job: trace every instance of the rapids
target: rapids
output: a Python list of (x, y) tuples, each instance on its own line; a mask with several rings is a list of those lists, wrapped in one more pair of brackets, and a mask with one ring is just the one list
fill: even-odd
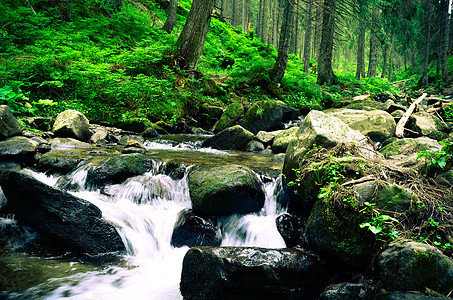
[[(103, 218), (112, 223), (118, 230), (127, 249), (127, 253), (120, 262), (93, 268), (67, 276), (49, 279), (22, 292), (4, 292), (0, 294), (7, 299), (144, 299), (182, 299), (179, 289), (179, 284), (183, 258), (189, 247), (173, 248), (170, 243), (174, 225), (181, 210), (191, 207), (187, 178), (190, 166), (182, 179), (173, 179), (161, 172), (164, 162), (160, 161), (146, 174), (130, 178), (121, 184), (111, 185), (99, 190), (83, 190), (88, 165), (82, 165), (69, 175), (72, 187), (77, 186), (78, 190), (71, 193), (96, 205), (102, 210)], [(219, 218), (219, 222), (223, 236), (222, 246), (253, 246), (271, 248), (284, 248), (285, 244), (276, 227), (275, 218), (286, 211), (277, 204), (276, 198), (281, 185), (281, 177), (275, 178), (259, 174), (265, 194), (265, 205), (259, 213), (244, 215), (235, 215)], [(195, 154), (199, 155), (204, 154), (204, 163), (208, 163), (206, 157), (213, 157), (213, 163), (235, 159), (247, 165), (258, 165), (262, 167), (267, 159), (275, 175), (276, 162), (271, 162), (271, 158), (257, 155), (233, 153), (207, 149), (200, 152), (196, 143), (153, 142), (145, 144), (148, 151), (162, 151), (162, 155), (182, 157)], [(35, 178), (50, 185), (55, 186), (59, 178), (27, 170)], [(6, 218), (1, 218), (0, 223), (8, 222), (15, 222)]]

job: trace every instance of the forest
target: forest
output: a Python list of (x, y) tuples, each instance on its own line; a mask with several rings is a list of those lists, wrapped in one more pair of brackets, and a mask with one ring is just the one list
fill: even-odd
[(393, 0), (293, 0), (289, 1), (277, 0), (193, 1), (103, 0), (5, 0), (0, 5), (0, 75), (0, 103), (9, 105), (17, 116), (50, 116), (67, 109), (76, 109), (86, 114), (90, 120), (115, 124), (136, 119), (165, 122), (171, 125), (181, 121), (188, 122), (202, 118), (206, 106), (224, 106), (239, 101), (248, 106), (261, 99), (279, 99), (303, 111), (339, 106), (346, 99), (363, 94), (377, 95), (382, 93), (415, 95), (424, 92), (443, 95), (450, 93), (448, 72), (452, 70), (453, 26), (449, 1)]

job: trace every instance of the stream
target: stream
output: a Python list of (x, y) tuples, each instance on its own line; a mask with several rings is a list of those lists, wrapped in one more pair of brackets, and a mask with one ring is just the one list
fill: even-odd
[[(252, 246), (270, 248), (285, 248), (285, 243), (277, 230), (275, 218), (286, 211), (277, 204), (276, 197), (281, 186), (281, 176), (274, 176), (281, 171), (281, 161), (276, 160), (274, 155), (264, 155), (204, 149), (199, 147), (199, 141), (190, 136), (177, 136), (166, 140), (157, 140), (144, 142), (148, 153), (156, 156), (156, 165), (143, 176), (132, 177), (120, 184), (107, 186), (100, 190), (86, 190), (81, 188), (71, 193), (96, 205), (102, 210), (103, 218), (114, 225), (126, 246), (127, 252), (119, 262), (95, 266), (65, 259), (32, 257), (37, 263), (50, 268), (63, 268), (62, 274), (72, 274), (48, 279), (19, 291), (0, 291), (0, 298), (13, 299), (169, 299), (182, 299), (179, 289), (179, 284), (183, 258), (189, 247), (173, 248), (170, 243), (174, 225), (180, 211), (191, 206), (187, 177), (191, 167), (201, 164), (233, 163), (260, 169), (258, 173), (265, 195), (265, 205), (259, 213), (222, 217), (218, 219), (223, 237), (222, 246)], [(170, 159), (188, 166), (182, 179), (173, 179), (162, 173), (162, 165)], [(72, 182), (80, 187), (84, 186), (88, 165), (81, 165), (69, 175)], [(60, 177), (24, 170), (37, 179), (54, 187)], [(35, 233), (27, 228), (20, 228), (23, 239), (33, 240)], [(11, 265), (19, 268), (22, 260), (16, 258), (24, 254), (8, 254), (15, 258), (7, 261)], [(12, 217), (4, 216), (0, 221), (0, 226), (16, 222)]]

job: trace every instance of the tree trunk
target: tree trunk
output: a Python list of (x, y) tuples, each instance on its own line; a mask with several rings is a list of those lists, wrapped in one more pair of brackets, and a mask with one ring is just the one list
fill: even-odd
[(163, 30), (169, 33), (172, 31), (175, 25), (176, 21), (177, 11), (179, 0), (171, 0), (170, 3), (170, 5), (168, 9), (168, 15), (165, 23), (162, 29)]
[(310, 60), (311, 50), (311, 44), (312, 22), (312, 16), (313, 4), (313, 0), (309, 0), (307, 4), (307, 12), (305, 18), (306, 18), (305, 22), (305, 26), (306, 30), (305, 29), (304, 50), (303, 59), (304, 67), (304, 72), (308, 73), (309, 71)]
[(248, 24), (248, 9), (249, 1), (251, 0), (243, 0), (242, 15), (242, 23), (243, 31), (246, 32), (247, 32)]
[(378, 11), (376, 8), (372, 13), (372, 28), (371, 26), (372, 33), (370, 37), (370, 47), (369, 58), (368, 77), (374, 77), (376, 76), (377, 68), (377, 51), (378, 41), (377, 37), (375, 34), (376, 30), (377, 32), (376, 25), (377, 25), (379, 21)]
[(178, 49), (178, 54), (177, 61), (180, 68), (186, 70), (193, 71), (197, 69), (200, 56), (205, 42), (211, 19), (211, 14), (214, 6), (215, 0), (194, 0), (192, 5), (184, 27), (177, 41)]
[(393, 61), (394, 43), (394, 36), (392, 36), (392, 38), (390, 48), (389, 66), (389, 71), (388, 78), (389, 82), (392, 82), (393, 70)]
[(441, 25), (442, 23), (441, 30), (441, 50), (442, 72), (443, 83), (448, 83), (449, 78), (448, 74), (447, 57), (448, 39), (448, 35), (449, 5), (449, 0), (441, 0), (441, 13)]
[(383, 68), (381, 76), (381, 78), (386, 78), (387, 63), (388, 55), (388, 45), (386, 44), (384, 45), (383, 56)]
[(421, 78), (422, 85), (427, 86), (428, 84), (428, 77), (427, 72), (428, 74), (429, 55), (430, 49), (429, 44), (430, 46), (431, 24), (432, 8), (432, 4), (431, 0), (427, 0), (426, 14), (425, 31), (425, 45), (424, 62), (422, 80)]
[(261, 34), (261, 38), (263, 43), (267, 43), (268, 41), (269, 22), (268, 13), (268, 0), (263, 0), (262, 3), (262, 10), (261, 19), (262, 17), (261, 24), (261, 31), (260, 29)]
[(256, 28), (255, 32), (257, 37), (260, 38), (261, 38), (261, 32), (262, 24), (261, 26), (262, 16), (262, 4), (263, 0), (260, 0), (259, 3), (258, 10), (257, 21)]
[(333, 42), (335, 24), (336, 4), (336, 0), (324, 0), (324, 7), (321, 39), (320, 54), (318, 65), (318, 74), (317, 83), (321, 85), (324, 84), (330, 85), (334, 85), (339, 82), (333, 71), (332, 66)]
[(314, 0), (317, 5), (316, 4), (315, 17), (316, 15), (315, 22), (315, 26), (313, 40), (313, 57), (317, 62), (319, 58), (319, 53), (322, 27), (323, 19), (323, 12), (322, 8), (324, 4), (324, 0)]
[(297, 55), (298, 47), (298, 39), (299, 29), (298, 25), (299, 21), (299, 11), (297, 3), (298, 1), (296, 0), (295, 5), (296, 5), (295, 10), (293, 24), (293, 32), (291, 36), (291, 42), (290, 53), (293, 53)]
[(275, 49), (277, 49), (278, 43), (277, 38), (278, 40), (278, 0), (274, 0), (273, 12), (272, 25), (273, 23), (272, 32), (273, 32), (272, 37), (273, 44)]
[(243, 0), (234, 0), (233, 9), (233, 24), (232, 22), (233, 27), (241, 26), (242, 25), (243, 17), (242, 19)]
[(292, 21), (294, 20), (295, 2), (297, 0), (286, 0), (286, 4), (283, 17), (283, 21), (280, 34), (280, 38), (278, 52), (278, 56), (275, 64), (273, 68), (270, 73), (270, 77), (272, 81), (276, 83), (280, 83), (283, 77), (286, 70), (286, 66), (288, 61), (288, 53), (290, 45), (291, 32), (293, 26)]
[(359, 20), (359, 31), (358, 42), (357, 63), (356, 78), (360, 79), (361, 77), (365, 77), (365, 50), (366, 30), (365, 23), (363, 20)]

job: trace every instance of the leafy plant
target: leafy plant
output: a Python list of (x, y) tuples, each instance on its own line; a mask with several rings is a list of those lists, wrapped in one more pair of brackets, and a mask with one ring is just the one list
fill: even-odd
[(387, 242), (394, 239), (398, 237), (399, 233), (395, 228), (395, 223), (398, 223), (398, 220), (388, 215), (382, 214), (374, 207), (375, 203), (364, 202), (364, 208), (360, 211), (364, 214), (372, 218), (367, 221), (360, 224), (360, 228), (365, 228), (374, 234), (377, 240)]
[(443, 147), (439, 150), (427, 150), (417, 153), (417, 158), (424, 158), (427, 163), (427, 168), (431, 168), (431, 167), (435, 170), (443, 170), (447, 168), (447, 167), (451, 167), (452, 159), (453, 161), (453, 142), (446, 141), (446, 142), (441, 141), (439, 142)]

